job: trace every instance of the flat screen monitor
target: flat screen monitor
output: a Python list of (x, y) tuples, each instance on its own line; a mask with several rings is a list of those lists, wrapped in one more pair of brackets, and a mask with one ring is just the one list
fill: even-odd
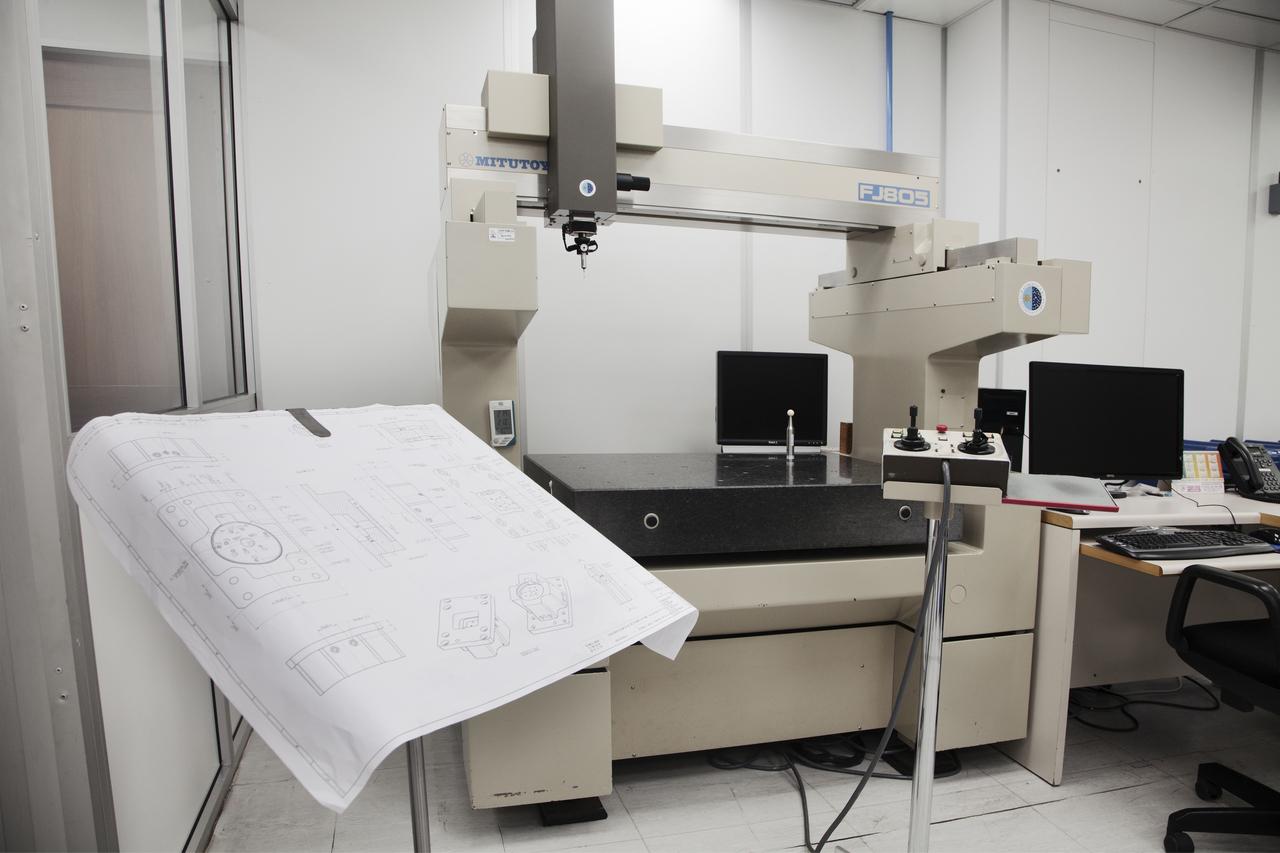
[(1028, 440), (1030, 447), (1029, 473), (1074, 475), (1104, 479), (1177, 479), (1182, 476), (1184, 377), (1182, 370), (1043, 362), (1030, 363)]
[(717, 390), (716, 421), (717, 443), (721, 445), (786, 445), (787, 410), (794, 410), (795, 446), (825, 446), (827, 438), (827, 405), (828, 363), (827, 354), (721, 351), (717, 353)]

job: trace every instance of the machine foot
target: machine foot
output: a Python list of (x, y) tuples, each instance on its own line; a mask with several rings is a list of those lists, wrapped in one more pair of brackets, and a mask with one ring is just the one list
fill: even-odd
[(577, 799), (542, 803), (538, 804), (543, 826), (552, 826), (586, 822), (607, 819), (607, 813), (599, 797), (588, 797)]
[[(897, 772), (909, 778), (913, 775), (915, 764), (915, 749), (903, 742), (895, 732), (882, 759)], [(952, 750), (936, 752), (934, 774), (935, 778), (957, 772), (959, 768), (957, 757)]]

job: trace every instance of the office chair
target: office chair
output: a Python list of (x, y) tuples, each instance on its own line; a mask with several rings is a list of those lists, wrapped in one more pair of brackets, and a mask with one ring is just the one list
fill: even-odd
[[(1223, 703), (1241, 711), (1251, 711), (1256, 705), (1280, 715), (1280, 591), (1270, 584), (1250, 576), (1203, 565), (1193, 565), (1180, 575), (1171, 603), (1166, 629), (1166, 640), (1187, 663), (1220, 687)], [(1247, 807), (1199, 807), (1180, 810), (1169, 815), (1163, 848), (1170, 853), (1191, 853), (1195, 846), (1187, 832), (1280, 836), (1280, 792), (1217, 763), (1202, 763), (1198, 768), (1194, 791), (1203, 801), (1218, 800), (1225, 789), (1247, 803)], [(1241, 620), (1185, 625), (1185, 618), (1194, 587), (1200, 581), (1216, 584), (1255, 597), (1264, 605), (1268, 616), (1263, 619)]]

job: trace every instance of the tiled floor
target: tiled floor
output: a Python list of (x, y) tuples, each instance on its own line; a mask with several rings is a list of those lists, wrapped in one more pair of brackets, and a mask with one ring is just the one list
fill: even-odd
[[(1207, 714), (1144, 706), (1133, 710), (1143, 723), (1137, 732), (1122, 734), (1101, 732), (1073, 723), (1069, 732), (1065, 784), (1053, 788), (990, 747), (961, 751), (962, 772), (935, 785), (933, 850), (942, 851), (1160, 851), (1168, 812), (1200, 803), (1191, 790), (1197, 764), (1217, 759), (1274, 786), (1280, 786), (1280, 720), (1264, 711), (1245, 715), (1227, 708)], [(802, 829), (798, 795), (785, 774), (712, 769), (700, 754), (616, 763), (614, 793), (604, 801), (610, 817), (605, 821), (554, 828), (541, 827), (534, 806), (475, 812), (467, 804), (458, 731), (450, 728), (431, 737), (429, 794), (433, 850), (508, 853), (572, 850), (576, 853), (709, 853), (788, 850), (800, 846)], [(370, 851), (411, 850), (404, 750), (388, 759), (353, 805), (340, 817), (315, 804), (256, 736), (250, 743), (212, 842), (213, 851)], [(900, 851), (906, 848), (909, 783), (875, 779), (832, 837), (831, 851)], [(805, 770), (815, 840), (827, 826), (854, 787), (850, 777)], [(1276, 850), (1276, 840), (1202, 835), (1195, 838), (1198, 851)], [(1160, 697), (1193, 703), (1203, 696), (1190, 687), (1179, 696)]]

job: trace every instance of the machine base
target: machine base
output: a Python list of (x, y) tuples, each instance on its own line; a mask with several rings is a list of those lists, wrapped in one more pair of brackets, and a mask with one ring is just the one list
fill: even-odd
[[(915, 749), (904, 741), (895, 733), (891, 738), (883, 761), (903, 776), (909, 777), (913, 775), (915, 763)], [(935, 779), (959, 771), (959, 761), (954, 751), (937, 751), (935, 758)]]
[[(909, 500), (885, 501), (878, 464), (826, 453), (801, 455), (789, 464), (782, 454), (541, 454), (524, 457), (524, 473), (635, 559), (772, 552), (781, 553), (924, 544), (923, 503)], [(963, 519), (958, 513), (951, 523), (952, 537), (959, 540), (964, 532)]]
[(599, 797), (587, 797), (577, 799), (546, 802), (538, 804), (541, 819), (544, 826), (554, 826), (603, 820), (609, 817)]

